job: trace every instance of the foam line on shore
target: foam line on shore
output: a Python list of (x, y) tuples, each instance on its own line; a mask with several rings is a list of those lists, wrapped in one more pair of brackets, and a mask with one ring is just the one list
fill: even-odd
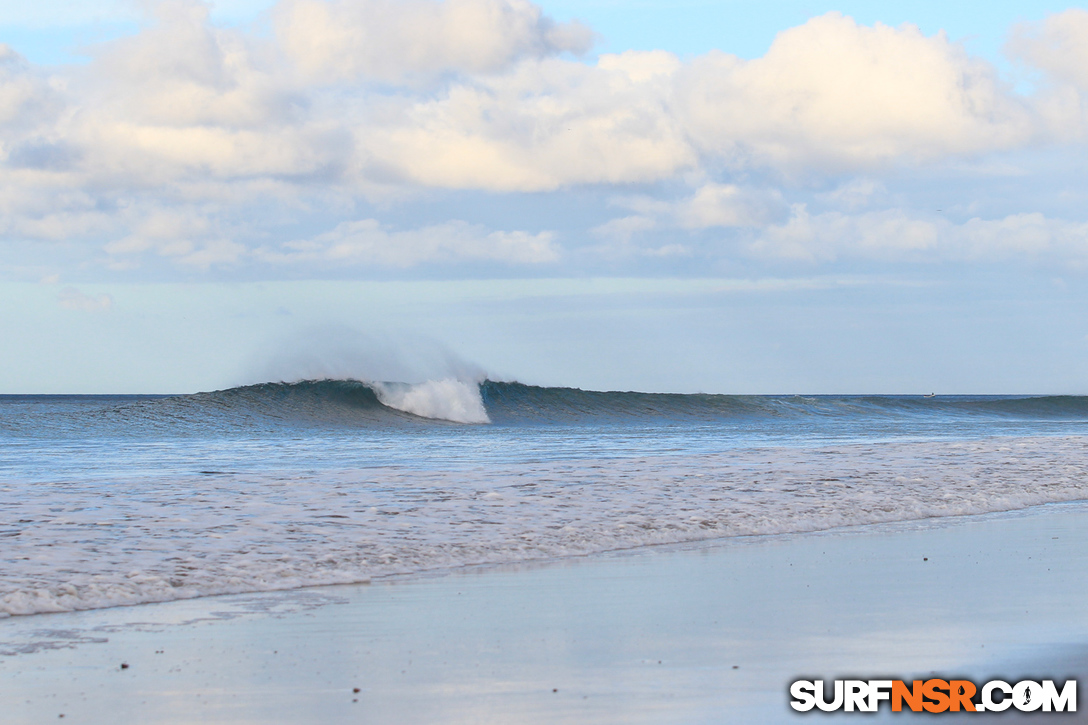
[[(788, 707), (788, 683), (797, 678), (956, 676), (978, 681), (1081, 674), (1076, 656), (1088, 641), (1088, 579), (1088, 506), (1048, 505), (1017, 513), (935, 519), (914, 524), (873, 525), (812, 534), (734, 539), (542, 564), (482, 568), (354, 586), (218, 598), (0, 621), (0, 694), (7, 724), (28, 725), (57, 719), (89, 725), (135, 722), (180, 725), (194, 721), (464, 723), (623, 723), (706, 722), (744, 725), (813, 722)], [(879, 722), (916, 721), (910, 714), (885, 712), (861, 719)], [(839, 713), (818, 718), (857, 723), (858, 713)]]

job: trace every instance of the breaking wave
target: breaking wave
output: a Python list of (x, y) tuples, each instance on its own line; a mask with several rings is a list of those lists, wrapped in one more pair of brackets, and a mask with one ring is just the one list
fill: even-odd
[[(23, 437), (47, 430), (84, 436), (89, 427), (99, 431), (126, 431), (137, 436), (153, 433), (188, 435), (235, 431), (268, 432), (285, 427), (382, 428), (489, 424), (509, 426), (666, 424), (725, 425), (734, 430), (824, 428), (847, 425), (863, 429), (926, 425), (934, 429), (980, 424), (1052, 423), (1058, 425), (1088, 422), (1088, 396), (929, 396), (667, 394), (632, 392), (603, 392), (487, 380), (479, 382), (447, 378), (416, 383), (334, 380), (264, 383), (210, 392), (173, 396), (3, 396), (8, 408), (25, 398), (27, 411), (19, 418), (0, 416), (0, 435)], [(49, 417), (33, 421), (36, 407), (30, 403), (50, 399)], [(70, 397), (72, 415), (57, 415)]]
[(490, 422), (481, 397), (479, 386), (454, 379), (445, 379), (417, 384), (393, 383), (375, 383), (370, 385), (383, 405), (424, 418), (443, 420), (461, 423), (477, 424)]
[(0, 416), (0, 437), (20, 439), (47, 437), (66, 440), (107, 439), (258, 437), (319, 434), (321, 430), (407, 431), (438, 427), (493, 425), (508, 428), (572, 426), (657, 428), (678, 435), (687, 428), (727, 432), (731, 439), (838, 438), (955, 437), (981, 435), (1063, 435), (1080, 432), (1088, 421), (1088, 396), (842, 396), (675, 394), (593, 391), (487, 380), (477, 382), (447, 378), (416, 383), (331, 380), (265, 383), (209, 392), (170, 396), (1, 396), (6, 414)]

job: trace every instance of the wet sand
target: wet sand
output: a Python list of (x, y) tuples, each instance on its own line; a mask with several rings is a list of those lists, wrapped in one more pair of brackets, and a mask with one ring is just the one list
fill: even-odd
[[(843, 529), (816, 534), (744, 538), (685, 546), (659, 547), (579, 559), (507, 567), (461, 570), (437, 575), (283, 593), (208, 598), (164, 604), (0, 620), (0, 695), (5, 723), (112, 723), (775, 723), (827, 717), (795, 714), (788, 707), (787, 687), (792, 680), (854, 676), (910, 679), (932, 673), (1014, 681), (1026, 676), (1063, 679), (1084, 673), (1088, 643), (1088, 505), (1065, 504), (1038, 507), (1024, 512)], [(1080, 718), (1049, 715), (1062, 723)]]

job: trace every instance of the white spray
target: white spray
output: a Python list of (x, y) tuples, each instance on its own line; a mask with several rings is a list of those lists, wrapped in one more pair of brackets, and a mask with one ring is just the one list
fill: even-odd
[(299, 331), (279, 341), (271, 355), (264, 355), (255, 367), (257, 382), (273, 381), (296, 382), (303, 380), (357, 380), (370, 385), (383, 405), (422, 417), (474, 424), (490, 422), (480, 394), (479, 383), (487, 377), (482, 369), (461, 359), (441, 344), (432, 340), (403, 334), (378, 336), (366, 335), (346, 327), (324, 327)]
[(440, 380), (431, 380), (417, 384), (371, 382), (380, 402), (387, 406), (422, 417), (465, 423), (477, 424), (490, 422), (480, 394), (478, 384), (448, 378)]

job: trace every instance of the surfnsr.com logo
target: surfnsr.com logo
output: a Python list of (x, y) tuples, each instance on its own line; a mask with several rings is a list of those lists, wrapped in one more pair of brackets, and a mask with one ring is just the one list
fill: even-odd
[(877, 712), (883, 702), (887, 702), (893, 712), (909, 711), (934, 713), (953, 712), (1002, 712), (1012, 707), (1023, 712), (1076, 712), (1077, 680), (1068, 680), (1059, 688), (1053, 680), (1024, 680), (1013, 684), (1000, 680), (993, 680), (979, 686), (969, 680), (915, 680), (908, 684), (901, 680), (849, 680), (835, 680), (829, 697), (823, 680), (797, 680), (790, 685), (791, 706), (795, 711), (806, 712), (816, 709), (826, 712), (841, 710), (847, 712)]

